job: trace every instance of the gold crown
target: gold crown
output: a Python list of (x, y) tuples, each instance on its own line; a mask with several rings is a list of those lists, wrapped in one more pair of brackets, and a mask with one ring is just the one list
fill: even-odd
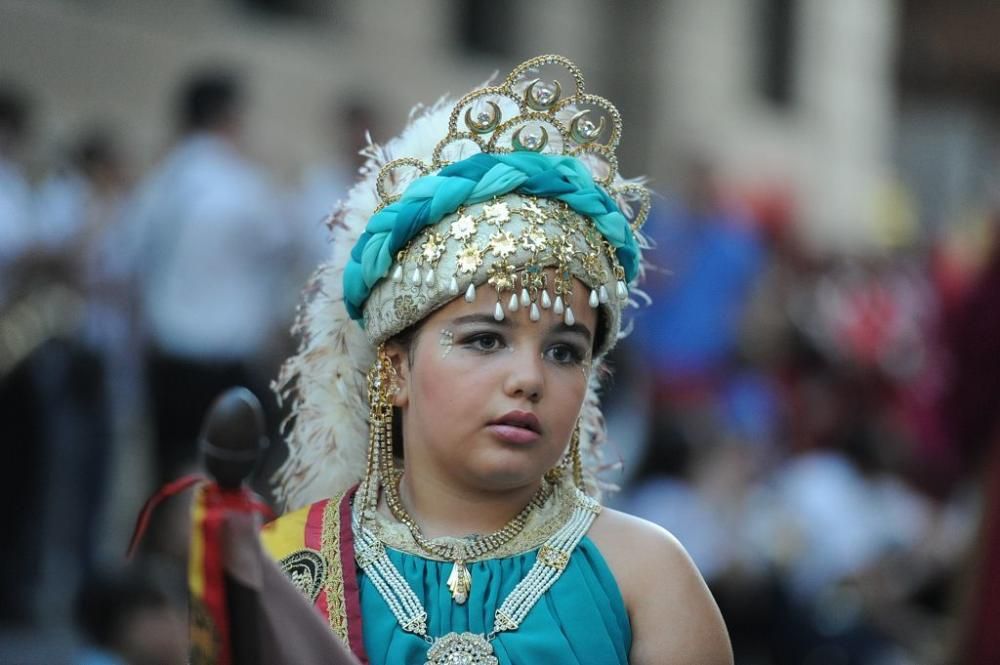
[[(642, 227), (650, 208), (650, 195), (645, 186), (635, 182), (624, 182), (619, 178), (616, 152), (622, 133), (621, 114), (607, 99), (584, 91), (585, 83), (580, 69), (567, 58), (556, 55), (543, 55), (528, 60), (516, 67), (500, 85), (485, 87), (468, 93), (457, 102), (450, 114), (447, 134), (436, 145), (429, 163), (414, 157), (403, 157), (390, 161), (381, 168), (376, 179), (376, 188), (380, 200), (379, 209), (399, 199), (408, 184), (416, 177), (430, 174), (457, 160), (456, 152), (468, 156), (467, 149), (472, 146), (485, 153), (505, 153), (521, 150), (576, 157), (589, 170), (594, 180), (614, 199), (634, 230)], [(546, 81), (541, 78), (541, 68), (550, 66), (559, 67), (571, 80), (571, 94), (567, 94), (559, 77)]]

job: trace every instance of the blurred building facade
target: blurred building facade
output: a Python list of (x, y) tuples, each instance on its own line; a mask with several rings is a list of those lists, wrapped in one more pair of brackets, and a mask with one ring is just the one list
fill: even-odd
[[(172, 84), (189, 68), (215, 59), (240, 64), (255, 84), (249, 130), (256, 150), (282, 178), (291, 179), (326, 148), (320, 116), (331, 94), (366, 96), (387, 112), (385, 138), (401, 125), (412, 99), (432, 103), (441, 90), (459, 93), (531, 55), (546, 52), (564, 53), (583, 67), (592, 90), (615, 99), (627, 120), (623, 148), (624, 173), (647, 173), (662, 191), (690, 152), (700, 152), (719, 164), (724, 177), (755, 197), (779, 196), (796, 209), (808, 238), (819, 244), (851, 249), (871, 242), (880, 189), (891, 178), (895, 116), (893, 74), (896, 37), (901, 9), (897, 0), (751, 0), (662, 0), (557, 0), (490, 3), (477, 0), (175, 0), (3, 0), (0, 4), (0, 75), (37, 88), (40, 134), (59, 138), (93, 117), (108, 118), (125, 134), (140, 166), (152, 163), (167, 143)], [(39, 161), (52, 146), (37, 147)]]

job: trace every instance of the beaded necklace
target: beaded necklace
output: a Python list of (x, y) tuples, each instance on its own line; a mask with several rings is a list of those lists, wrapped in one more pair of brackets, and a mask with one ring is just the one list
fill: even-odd
[(356, 560), (396, 618), (401, 628), (424, 639), (429, 644), (426, 665), (498, 665), (491, 641), (502, 632), (516, 630), (532, 608), (562, 574), (574, 550), (600, 511), (601, 505), (575, 488), (572, 493), (575, 507), (569, 519), (539, 548), (536, 560), (529, 572), (514, 588), (496, 611), (492, 630), (485, 634), (451, 632), (438, 638), (427, 635), (427, 611), (408, 583), (389, 558), (381, 541), (359, 520), (356, 511), (352, 522), (355, 538)]
[(491, 534), (470, 541), (451, 539), (446, 543), (439, 543), (425, 537), (416, 522), (408, 513), (402, 503), (398, 481), (388, 483), (385, 494), (386, 502), (394, 517), (408, 528), (416, 544), (426, 552), (453, 562), (453, 566), (447, 581), (453, 600), (460, 605), (467, 600), (472, 582), (466, 563), (482, 557), (509, 542), (522, 531), (531, 512), (545, 503), (552, 491), (552, 484), (543, 478), (541, 485), (524, 508), (501, 529)]

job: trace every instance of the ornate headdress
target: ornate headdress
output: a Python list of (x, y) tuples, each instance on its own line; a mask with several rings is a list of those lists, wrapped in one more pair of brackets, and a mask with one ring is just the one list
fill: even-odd
[[(528, 307), (531, 320), (539, 319), (539, 308), (550, 308), (571, 324), (575, 315), (565, 302), (576, 278), (590, 289), (589, 305), (600, 309), (603, 332), (594, 367), (619, 337), (622, 308), (629, 302), (629, 287), (641, 273), (639, 230), (649, 210), (649, 191), (639, 182), (620, 178), (615, 153), (622, 131), (619, 113), (606, 99), (585, 93), (580, 69), (561, 56), (540, 56), (517, 66), (501, 85), (481, 87), (454, 103), (446, 99), (414, 117), (402, 134), (382, 147), (369, 146), (362, 177), (331, 217), (333, 257), (315, 273), (294, 330), (302, 337), (298, 353), (286, 362), (276, 386), (282, 399), (294, 398), (288, 429), (289, 457), (274, 477), (279, 499), (291, 509), (340, 492), (363, 477), (368, 437), (367, 372), (373, 364), (377, 345), (416, 323), (456, 297), (495, 297), (494, 317)], [(604, 428), (597, 398), (598, 372), (593, 372), (581, 414), (580, 443), (585, 484), (594, 494)], [(570, 81), (540, 78), (542, 68), (560, 67)]]

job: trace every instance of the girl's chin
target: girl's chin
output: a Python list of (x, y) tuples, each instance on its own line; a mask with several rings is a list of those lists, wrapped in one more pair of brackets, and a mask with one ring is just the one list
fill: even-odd
[[(475, 484), (485, 491), (495, 492), (502, 491), (516, 491), (528, 487), (535, 487), (540, 482), (544, 475), (556, 462), (549, 465), (539, 465), (535, 459), (527, 459), (522, 455), (518, 456), (505, 455), (493, 457), (478, 464), (469, 472), (468, 477), (475, 479)], [(517, 457), (521, 459), (511, 459)]]

